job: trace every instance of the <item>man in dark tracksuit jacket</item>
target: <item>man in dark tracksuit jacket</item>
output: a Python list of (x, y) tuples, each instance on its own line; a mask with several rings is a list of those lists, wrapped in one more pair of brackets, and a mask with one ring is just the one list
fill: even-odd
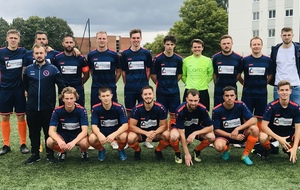
[(279, 81), (283, 80), (287, 80), (291, 83), (292, 89), (292, 93), (290, 97), (291, 101), (295, 102), (300, 104), (300, 44), (292, 41), (294, 35), (292, 28), (288, 27), (284, 27), (281, 31), (282, 42), (271, 48), (271, 55), (270, 55), (274, 65), (274, 70), (272, 81), (271, 79), (270, 84), (274, 86), (274, 90), (273, 94), (275, 99), (279, 98), (277, 91), (277, 85)]
[[(32, 155), (23, 163), (27, 164), (31, 164), (40, 160), (39, 150), (40, 144), (41, 128), (42, 128), (46, 139), (48, 138), (48, 134), (49, 124), (51, 118), (52, 112), (55, 106), (56, 100), (56, 95), (55, 84), (57, 84), (58, 88), (61, 89), (65, 86), (63, 77), (59, 71), (55, 66), (51, 64), (45, 59), (46, 55), (46, 51), (45, 46), (36, 43), (33, 47), (33, 55), (36, 61), (36, 62), (30, 65), (24, 70), (23, 77), (24, 86), (26, 91), (28, 95), (27, 99), (26, 110), (27, 121), (29, 130), (29, 135), (31, 142), (31, 151)], [(47, 157), (48, 162), (55, 162), (54, 151), (46, 147)]]

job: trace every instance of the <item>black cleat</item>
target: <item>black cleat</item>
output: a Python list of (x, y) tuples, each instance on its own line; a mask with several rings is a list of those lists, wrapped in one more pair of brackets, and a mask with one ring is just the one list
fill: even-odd
[(49, 163), (57, 163), (57, 159), (54, 157), (54, 153), (47, 153), (47, 159)]
[(155, 154), (158, 161), (160, 161), (164, 160), (163, 156), (161, 151), (157, 151), (155, 148)]
[(22, 144), (20, 147), (20, 151), (22, 154), (26, 154), (30, 152), (26, 145), (27, 144)]
[(283, 148), (282, 151), (290, 157), (291, 153), (289, 152), (287, 152), (287, 150)]
[(11, 152), (11, 150), (9, 146), (5, 145), (4, 145), (1, 150), (0, 153), (0, 155), (4, 155), (8, 153), (9, 152)]
[(66, 152), (60, 153), (60, 152), (56, 155), (58, 156), (57, 161), (60, 162), (64, 162), (66, 158)]
[(139, 161), (137, 160), (141, 160), (141, 155), (140, 157), (141, 151), (142, 150), (138, 151), (135, 151), (134, 156), (134, 160)]
[(84, 161), (88, 161), (89, 160), (89, 156), (87, 151), (83, 152), (81, 152), (81, 160)]
[(272, 149), (266, 150), (265, 148), (264, 151), (261, 157), (263, 159), (269, 159), (271, 152), (272, 154)]
[(32, 164), (36, 162), (40, 161), (40, 155), (38, 154), (33, 154), (23, 163), (26, 164)]

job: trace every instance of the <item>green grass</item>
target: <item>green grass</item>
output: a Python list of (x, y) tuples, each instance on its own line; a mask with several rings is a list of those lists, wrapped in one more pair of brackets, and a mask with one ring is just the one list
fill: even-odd
[[(254, 163), (254, 166), (247, 166), (239, 159), (244, 149), (238, 148), (231, 148), (231, 158), (227, 161), (223, 161), (220, 154), (215, 151), (212, 147), (209, 147), (202, 152), (202, 163), (194, 163), (192, 167), (187, 167), (183, 164), (176, 164), (174, 161), (174, 155), (173, 150), (169, 147), (163, 151), (165, 160), (161, 162), (156, 161), (153, 150), (142, 147), (142, 160), (138, 162), (133, 161), (133, 149), (126, 149), (128, 158), (125, 162), (120, 161), (116, 150), (112, 150), (110, 146), (106, 144), (106, 160), (102, 162), (97, 161), (97, 150), (89, 151), (90, 161), (81, 163), (79, 150), (76, 148), (68, 153), (66, 161), (60, 164), (51, 164), (46, 161), (45, 151), (41, 155), (41, 161), (31, 165), (25, 165), (21, 163), (31, 155), (22, 155), (19, 151), (18, 135), (15, 116), (12, 115), (11, 153), (0, 157), (0, 189), (106, 189), (120, 190), (127, 189), (163, 189), (167, 190), (188, 189), (221, 189), (225, 190), (230, 189), (296, 189), (300, 184), (299, 163), (293, 164), (289, 161), (287, 156), (280, 151), (280, 155), (272, 155), (269, 161), (260, 159), (252, 154), (250, 156)], [(123, 104), (123, 85), (119, 81), (118, 88), (119, 101)], [(90, 110), (89, 106), (90, 80), (86, 87), (86, 100), (87, 110)], [(189, 148), (191, 152), (198, 142), (199, 141), (195, 141)], [(211, 93), (214, 85), (210, 84), (210, 91)], [(183, 89), (182, 83), (180, 83), (181, 89)], [(28, 145), (31, 144), (28, 137)], [(214, 94), (210, 94), (212, 99)]]

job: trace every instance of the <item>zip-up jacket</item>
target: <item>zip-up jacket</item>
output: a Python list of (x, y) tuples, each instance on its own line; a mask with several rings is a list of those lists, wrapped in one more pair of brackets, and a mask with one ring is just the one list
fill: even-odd
[(56, 83), (59, 89), (63, 89), (65, 85), (64, 80), (59, 70), (53, 65), (46, 61), (46, 64), (39, 66), (38, 64), (34, 63), (30, 65), (24, 70), (23, 77), (24, 86), (26, 91), (28, 95), (27, 99), (26, 110), (33, 111), (46, 111), (53, 110), (55, 106), (56, 100), (56, 92), (55, 85)]
[[(270, 82), (271, 83), (269, 84), (274, 86), (276, 73), (276, 66), (277, 68), (276, 64), (277, 54), (279, 49), (282, 44), (282, 43), (278, 44), (276, 46), (272, 46), (271, 51), (271, 56), (270, 56), (273, 62), (274, 66), (273, 72), (273, 76)], [(297, 72), (300, 79), (300, 44), (298, 43), (293, 42), (293, 44), (295, 48), (295, 53)]]

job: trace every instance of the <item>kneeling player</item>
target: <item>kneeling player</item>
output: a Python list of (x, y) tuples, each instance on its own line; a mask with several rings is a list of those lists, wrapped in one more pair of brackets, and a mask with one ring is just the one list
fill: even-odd
[(148, 142), (159, 141), (159, 143), (155, 150), (155, 154), (158, 160), (163, 160), (163, 156), (161, 151), (166, 148), (169, 144), (169, 132), (167, 126), (167, 112), (163, 105), (155, 101), (154, 102), (154, 97), (153, 88), (150, 86), (146, 86), (142, 88), (142, 97), (143, 101), (135, 106), (132, 110), (130, 118), (130, 131), (128, 135), (128, 145), (135, 150), (134, 159), (139, 160), (141, 159), (140, 155), (141, 151), (139, 144), (139, 142), (143, 142), (147, 141)]
[(300, 134), (300, 108), (298, 104), (294, 102), (290, 101), (290, 95), (292, 91), (290, 81), (283, 80), (278, 83), (277, 88), (278, 88), (277, 93), (279, 94), (279, 98), (269, 103), (263, 116), (262, 125), (262, 131), (260, 134), (260, 142), (262, 146), (265, 150), (263, 157), (269, 157), (271, 152), (270, 139), (276, 139), (280, 143), (283, 148), (283, 151), (289, 155), (291, 162), (295, 163), (297, 160), (297, 147), (299, 146)]
[(230, 155), (229, 143), (236, 144), (240, 144), (246, 141), (246, 145), (243, 154), (241, 158), (247, 166), (254, 164), (248, 156), (258, 139), (259, 130), (256, 124), (256, 120), (250, 111), (245, 104), (241, 101), (236, 101), (236, 90), (233, 86), (228, 86), (223, 89), (223, 96), (224, 102), (216, 106), (213, 110), (212, 116), (215, 134), (217, 138), (214, 143), (214, 146), (217, 151), (222, 153), (222, 160), (228, 160)]
[(215, 140), (215, 135), (213, 134), (213, 130), (212, 121), (205, 106), (200, 103), (199, 91), (195, 89), (188, 89), (186, 97), (186, 102), (183, 102), (176, 110), (176, 124), (172, 126), (170, 134), (170, 143), (172, 147), (175, 152), (175, 163), (182, 163), (179, 147), (179, 141), (180, 139), (184, 151), (185, 157), (185, 162), (187, 166), (193, 165), (192, 158), (189, 152), (187, 145), (192, 143), (194, 139), (196, 139), (202, 142), (193, 150), (195, 162), (201, 162), (200, 154), (202, 150)]
[(58, 161), (64, 161), (66, 156), (66, 151), (71, 150), (76, 145), (78, 145), (81, 151), (81, 156), (82, 160), (88, 160), (88, 154), (86, 150), (88, 149), (89, 145), (87, 137), (88, 133), (88, 122), (87, 113), (85, 108), (74, 102), (79, 98), (79, 96), (74, 87), (65, 87), (62, 91), (60, 95), (61, 100), (63, 101), (64, 105), (55, 108), (52, 114), (50, 122), (49, 132), (49, 136), (47, 140), (47, 146), (52, 149), (58, 152)]
[(101, 103), (95, 104), (92, 109), (92, 119), (91, 117), (92, 132), (89, 137), (89, 142), (91, 146), (98, 150), (98, 160), (104, 162), (106, 149), (103, 146), (104, 144), (114, 142), (112, 141), (116, 140), (118, 144), (118, 148), (119, 158), (123, 161), (127, 159), (126, 152), (125, 154), (124, 148), (126, 144), (127, 133), (128, 125), (128, 121), (124, 107), (120, 104), (112, 101), (113, 94), (110, 88), (103, 87), (99, 89), (99, 98), (101, 101)]

